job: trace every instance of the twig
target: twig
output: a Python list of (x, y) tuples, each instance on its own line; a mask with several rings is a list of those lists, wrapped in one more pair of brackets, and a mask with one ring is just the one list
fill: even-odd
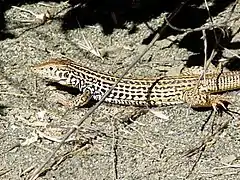
[[(51, 19), (51, 16), (49, 11), (48, 11), (45, 13), (37, 14), (32, 12), (32, 11), (25, 9), (15, 6), (12, 6), (12, 8), (18, 9), (18, 10), (26, 12), (32, 15), (33, 17), (34, 15), (36, 19), (42, 21), (40, 22), (44, 23), (48, 20)], [(28, 23), (35, 22), (35, 20), (19, 20), (19, 21)]]
[(225, 22), (226, 26), (227, 24), (230, 20), (231, 17), (233, 13), (236, 8), (236, 7), (239, 2), (239, 0), (236, 0), (229, 14), (228, 19), (227, 17)]
[(228, 164), (224, 166), (215, 167), (211, 170), (215, 170), (227, 168), (240, 168), (240, 164)]
[(0, 172), (0, 177), (10, 172), (12, 169), (7, 169), (9, 170), (1, 171)]
[[(213, 25), (214, 24), (213, 21), (209, 8), (206, 0), (204, 0), (206, 8), (207, 9), (210, 20), (211, 24)], [(213, 28), (214, 37), (217, 44), (219, 43), (217, 42), (219, 42), (215, 31)]]
[(204, 43), (204, 74), (203, 72), (204, 76), (204, 80), (205, 80), (205, 76), (207, 68), (206, 64), (207, 66), (207, 42), (206, 31), (204, 30), (202, 30), (203, 37)]
[(0, 92), (0, 94), (7, 95), (11, 95), (19, 97), (28, 97), (30, 95), (17, 94), (18, 93), (5, 92)]
[(117, 146), (118, 142), (118, 138), (115, 137), (115, 129), (117, 134), (118, 133), (118, 129), (117, 131), (115, 120), (113, 120), (112, 123), (112, 132), (113, 136), (112, 141), (112, 150), (113, 154), (112, 152), (113, 160), (113, 173), (114, 177), (113, 175), (114, 178), (112, 179), (117, 180), (118, 178), (118, 171), (117, 167), (118, 161), (117, 149), (118, 145)]
[(100, 53), (98, 49), (94, 47), (92, 43), (90, 43), (92, 42), (88, 40), (85, 36), (83, 32), (81, 31), (82, 36), (84, 40), (85, 44), (79, 44), (80, 48), (84, 49), (85, 50), (90, 52), (96, 56), (102, 59), (103, 61), (103, 58)]
[[(80, 48), (84, 49), (84, 50), (88, 51), (98, 57), (102, 59), (103, 61), (103, 58), (101, 54), (98, 49), (93, 46), (91, 42), (91, 41), (88, 40), (85, 36), (83, 32), (81, 30), (81, 34), (84, 40), (85, 44), (79, 44)], [(77, 22), (79, 26), (80, 28), (81, 26), (80, 24), (77, 19)]]
[(209, 143), (214, 140), (213, 139), (215, 136), (216, 138), (216, 136), (221, 134), (224, 129), (226, 129), (229, 123), (229, 120), (227, 120), (223, 122), (220, 127), (217, 128), (215, 132), (214, 132), (210, 135), (206, 137), (205, 138), (198, 147), (196, 147), (187, 151), (183, 156), (184, 157), (190, 157), (196, 154), (202, 150), (204, 147), (205, 149), (208, 144)]
[(236, 57), (240, 59), (240, 56), (237, 54), (226, 48), (220, 45), (220, 47), (227, 51)]
[[(172, 25), (164, 15), (164, 18), (168, 26), (177, 31), (189, 33), (194, 32), (205, 30), (209, 29), (213, 29), (218, 27), (222, 25), (225, 25), (225, 21), (223, 22), (218, 23), (214, 24), (209, 24), (211, 25), (207, 24), (206, 26), (202, 27), (194, 28), (196, 29), (189, 28), (183, 29), (185, 28), (179, 28)], [(236, 20), (239, 20), (240, 17), (239, 16), (237, 17), (230, 19), (232, 20), (226, 21), (228, 22)]]

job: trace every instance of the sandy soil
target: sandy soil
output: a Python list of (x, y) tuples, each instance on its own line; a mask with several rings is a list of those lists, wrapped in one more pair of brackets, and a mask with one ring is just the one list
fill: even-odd
[[(76, 12), (70, 12), (67, 3), (55, 3), (51, 2), (44, 5), (38, 3), (21, 5), (13, 4), (38, 14), (49, 12), (57, 17), (41, 25), (28, 13), (13, 7), (7, 9), (5, 15), (7, 32), (15, 36), (11, 38), (3, 38), (0, 42), (0, 66), (1, 70), (0, 83), (0, 159), (0, 179), (28, 179), (35, 168), (45, 161), (58, 144), (57, 142), (70, 128), (74, 126), (91, 107), (87, 107), (76, 109), (70, 109), (58, 103), (56, 99), (65, 97), (70, 98), (75, 95), (48, 85), (44, 80), (38, 78), (30, 71), (30, 67), (52, 57), (68, 57), (80, 64), (99, 72), (103, 72), (117, 76), (121, 74), (142, 51), (154, 35), (153, 31), (162, 27), (164, 13), (156, 13), (151, 17), (139, 19), (135, 18), (120, 19), (125, 16), (118, 11), (112, 14), (107, 20), (121, 25), (115, 29), (107, 26), (100, 21), (96, 23), (89, 23), (83, 22), (84, 17), (80, 17), (80, 24), (75, 24), (76, 28), (67, 24)], [(233, 113), (211, 114), (211, 110), (201, 111), (190, 109), (185, 105), (180, 105), (150, 109), (131, 122), (128, 118), (143, 109), (103, 103), (84, 123), (61, 148), (56, 155), (48, 164), (39, 179), (167, 179), (239, 179), (240, 167), (239, 163), (240, 145), (239, 114)], [(204, 59), (203, 50), (202, 30), (194, 34), (174, 31), (170, 33), (170, 27), (165, 33), (146, 54), (138, 64), (127, 76), (132, 77), (144, 77), (157, 76), (184, 66), (200, 65)], [(220, 59), (232, 59), (231, 68), (238, 65), (233, 53), (239, 54), (240, 33), (236, 33), (239, 27), (240, 7), (238, 3), (230, 18), (236, 21), (227, 21), (227, 25), (235, 35), (223, 45), (229, 50), (220, 50)], [(205, 21), (209, 22), (209, 18), (203, 19), (203, 15), (196, 16), (195, 6), (188, 12), (181, 10), (177, 17), (185, 13), (186, 19), (181, 18), (177, 20), (182, 22), (182, 26), (177, 26), (176, 19), (174, 25), (180, 28), (196, 28), (203, 25)], [(213, 15), (213, 22), (218, 23), (224, 22), (229, 15), (234, 4), (228, 4)], [(102, 59), (81, 48), (84, 43), (83, 34), (103, 56)], [(234, 95), (234, 101), (229, 107), (231, 111), (239, 112), (240, 102), (236, 92)], [(184, 25), (188, 22), (200, 22), (191, 26)], [(204, 3), (199, 8), (206, 13)], [(208, 44), (208, 48), (212, 47), (209, 34)], [(30, 23), (22, 22), (24, 20), (34, 20)], [(194, 12), (192, 16), (189, 12)], [(81, 24), (82, 28), (77, 28)]]

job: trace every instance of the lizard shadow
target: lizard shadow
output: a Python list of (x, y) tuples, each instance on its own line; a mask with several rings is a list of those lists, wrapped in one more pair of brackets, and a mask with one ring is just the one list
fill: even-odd
[[(216, 109), (217, 107), (217, 114), (218, 112), (220, 116), (222, 113), (227, 111), (228, 109), (228, 107), (231, 103), (227, 101), (222, 101), (222, 102), (226, 108), (226, 109), (221, 105), (217, 105)], [(198, 112), (199, 112), (211, 111), (209, 110), (214, 111), (213, 108), (214, 107), (192, 107), (192, 109)]]
[[(56, 87), (57, 90), (61, 91), (66, 92), (74, 96), (76, 96), (80, 94), (81, 94), (81, 93), (78, 88), (71, 87), (62, 85), (56, 82), (49, 82), (48, 81), (47, 86), (52, 86)], [(97, 101), (93, 99), (90, 99), (90, 101), (84, 105), (78, 108), (89, 108), (93, 106), (97, 103)]]
[[(237, 114), (239, 117), (240, 113), (239, 112), (233, 111), (227, 108), (226, 109), (222, 108), (218, 109), (217, 113), (221, 118), (222, 116), (222, 114), (225, 113), (227, 114), (234, 119), (233, 114)], [(203, 131), (206, 125), (210, 120), (211, 117), (214, 113), (214, 111), (213, 108), (211, 112), (205, 121), (204, 122), (202, 126), (201, 127), (201, 131)], [(211, 125), (213, 126), (213, 124)], [(211, 128), (213, 129), (213, 127)]]

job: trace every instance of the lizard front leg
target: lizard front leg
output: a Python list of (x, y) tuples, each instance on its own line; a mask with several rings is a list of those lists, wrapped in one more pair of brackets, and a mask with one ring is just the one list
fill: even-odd
[(72, 99), (70, 100), (63, 100), (63, 99), (59, 101), (59, 103), (70, 108), (77, 107), (82, 107), (88, 103), (92, 98), (93, 94), (92, 96), (92, 93), (90, 89), (85, 89), (83, 92)]
[(81, 107), (85, 105), (91, 100), (93, 95), (92, 94), (91, 90), (90, 89), (86, 89), (83, 93), (76, 96), (72, 101), (72, 107)]

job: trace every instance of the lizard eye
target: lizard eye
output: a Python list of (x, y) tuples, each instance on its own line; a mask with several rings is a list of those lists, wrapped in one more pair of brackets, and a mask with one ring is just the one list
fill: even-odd
[(69, 76), (69, 73), (67, 72), (66, 72), (62, 75), (66, 78), (70, 77)]

